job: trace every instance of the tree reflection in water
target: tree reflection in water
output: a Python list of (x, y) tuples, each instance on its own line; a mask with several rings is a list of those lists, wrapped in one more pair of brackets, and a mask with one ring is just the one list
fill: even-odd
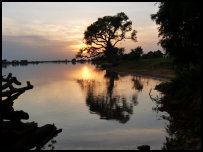
[[(92, 79), (77, 79), (77, 83), (79, 84), (81, 88), (86, 94), (86, 103), (89, 108), (90, 112), (96, 114), (100, 115), (100, 119), (112, 120), (116, 120), (123, 124), (127, 122), (130, 118), (130, 115), (134, 114), (133, 113), (133, 106), (137, 105), (137, 92), (135, 92), (132, 96), (130, 102), (129, 100), (127, 101), (126, 97), (123, 95), (119, 95), (115, 93), (114, 94), (115, 81), (118, 81), (119, 79), (118, 73), (112, 71), (106, 70), (106, 72), (103, 79), (107, 81), (101, 85), (105, 85), (105, 91), (98, 93), (98, 87), (101, 87), (100, 86), (96, 80)], [(141, 84), (137, 78), (136, 80), (137, 84)], [(138, 87), (139, 89), (142, 87)]]
[(142, 84), (140, 79), (142, 78), (139, 76), (133, 76), (132, 80), (133, 82), (133, 89), (135, 89), (139, 91), (140, 92), (141, 92), (143, 88), (143, 84)]

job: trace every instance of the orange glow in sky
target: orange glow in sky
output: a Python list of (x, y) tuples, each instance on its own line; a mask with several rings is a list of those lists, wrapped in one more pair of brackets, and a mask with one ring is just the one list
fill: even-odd
[(87, 53), (86, 49), (84, 52), (83, 50), (83, 54)]
[[(129, 53), (131, 49), (133, 49), (142, 45), (144, 52), (154, 51), (158, 49), (162, 50), (160, 46), (157, 45), (159, 39), (157, 25), (151, 20), (150, 15), (156, 13), (158, 10), (158, 5), (155, 5), (155, 2), (151, 2), (141, 3), (137, 2), (129, 3), (122, 2), (112, 3), (101, 2), (95, 3), (39, 3), (8, 3), (4, 2), (2, 6), (2, 57), (9, 60), (20, 60), (23, 58), (29, 60), (41, 60), (66, 59), (72, 59), (80, 49), (87, 47), (83, 42), (84, 32), (87, 28), (90, 25), (98, 19), (102, 17), (115, 15), (120, 12), (124, 12), (132, 22), (132, 28), (138, 31), (137, 35), (138, 39), (136, 43), (130, 40), (122, 41), (115, 46), (125, 48), (126, 52), (124, 53)], [(80, 12), (78, 12), (78, 8), (80, 8)], [(83, 52), (85, 55), (87, 52)]]

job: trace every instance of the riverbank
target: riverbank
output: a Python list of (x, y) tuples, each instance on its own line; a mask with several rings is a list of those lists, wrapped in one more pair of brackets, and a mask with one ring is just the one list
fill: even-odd
[(125, 73), (141, 75), (147, 76), (156, 77), (167, 79), (171, 79), (175, 78), (175, 73), (173, 69), (172, 60), (167, 58), (156, 58), (154, 59), (141, 59), (137, 61), (135, 60), (125, 60), (121, 61), (115, 66), (110, 66), (110, 64), (106, 62), (100, 62), (99, 65), (106, 68), (106, 69), (114, 71), (118, 73)]
[(169, 136), (164, 144), (163, 150), (201, 150), (201, 84), (201, 68), (196, 67), (188, 71), (183, 71), (180, 73), (173, 79), (169, 82), (158, 85), (155, 89), (162, 92), (163, 96), (157, 102), (157, 110), (162, 111), (166, 111), (170, 116), (163, 118), (170, 122), (167, 128), (170, 136)]
[(127, 74), (125, 73), (135, 74), (154, 77), (170, 79), (171, 81), (157, 86), (156, 89), (164, 95), (161, 99), (157, 100), (157, 111), (164, 111), (168, 113), (170, 117), (162, 117), (169, 121), (169, 125), (165, 128), (169, 135), (166, 139), (166, 141), (161, 149), (166, 150), (187, 150), (201, 150), (201, 114), (201, 92), (200, 94), (201, 86), (200, 87), (201, 81), (200, 75), (201, 71), (198, 67), (194, 67), (189, 71), (183, 71), (176, 76), (175, 73), (172, 61), (171, 59), (157, 58), (155, 59), (141, 59), (137, 61), (129, 60), (131, 61), (120, 61), (117, 65), (113, 66), (108, 63), (100, 63), (100, 65), (107, 69), (117, 72), (121, 74)]

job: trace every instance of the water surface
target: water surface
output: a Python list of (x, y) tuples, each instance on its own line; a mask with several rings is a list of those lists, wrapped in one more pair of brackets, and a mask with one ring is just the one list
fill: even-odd
[[(149, 92), (151, 88), (153, 89), (156, 85), (162, 82), (163, 80), (147, 77), (132, 75), (120, 74), (106, 70), (97, 69), (94, 65), (86, 64), (79, 64), (73, 65), (70, 63), (66, 64), (44, 64), (23, 66), (11, 67), (3, 68), (3, 75), (6, 75), (10, 72), (20, 80), (24, 86), (26, 85), (26, 81), (30, 81), (34, 86), (33, 89), (26, 92), (15, 101), (14, 108), (17, 110), (23, 110), (29, 113), (30, 118), (27, 122), (34, 121), (40, 126), (47, 124), (47, 123), (54, 124), (63, 130), (59, 135), (53, 139), (57, 142), (51, 142), (55, 149), (136, 149), (138, 145), (146, 144), (151, 146), (151, 149), (161, 149), (162, 146), (165, 140), (166, 133), (164, 128), (167, 122), (159, 117), (164, 113), (157, 113), (151, 109), (156, 106), (149, 96)], [(158, 91), (152, 90), (152, 95), (154, 96), (159, 95)], [(43, 149), (50, 149), (49, 145), (50, 141)]]

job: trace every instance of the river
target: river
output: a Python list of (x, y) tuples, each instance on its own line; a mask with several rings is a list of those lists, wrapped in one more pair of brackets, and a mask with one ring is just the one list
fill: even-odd
[(44, 64), (21, 66), (9, 66), (6, 68), (1, 68), (4, 76), (11, 72), (25, 87), (26, 81), (30, 81), (34, 88), (26, 92), (17, 99), (14, 104), (15, 110), (23, 110), (29, 113), (30, 119), (23, 122), (28, 122), (35, 121), (40, 126), (47, 124), (55, 124), (57, 128), (62, 128), (62, 132), (51, 141), (45, 145), (43, 149), (128, 149), (137, 149), (137, 146), (145, 144), (150, 145), (152, 149), (161, 149), (165, 140), (166, 133), (165, 129), (167, 122), (160, 117), (166, 113), (153, 111), (156, 105), (150, 98), (148, 93), (152, 87), (152, 96), (161, 96), (154, 88), (157, 84), (160, 84), (163, 80), (156, 78), (124, 74), (120, 74), (111, 71), (99, 69), (92, 65), (87, 63), (83, 64), (58, 64), (44, 63)]

